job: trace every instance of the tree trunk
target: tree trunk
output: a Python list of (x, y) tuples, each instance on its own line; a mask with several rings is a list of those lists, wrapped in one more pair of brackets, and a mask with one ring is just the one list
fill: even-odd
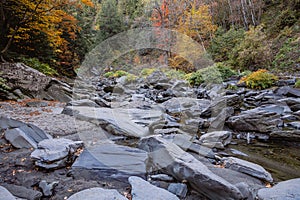
[(246, 30), (248, 30), (249, 29), (248, 24), (247, 16), (246, 12), (245, 3), (244, 5), (244, 0), (241, 0), (242, 12), (244, 25)]

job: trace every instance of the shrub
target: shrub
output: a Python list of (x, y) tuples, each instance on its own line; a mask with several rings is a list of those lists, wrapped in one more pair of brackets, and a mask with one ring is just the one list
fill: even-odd
[(215, 35), (216, 35), (213, 39), (210, 46), (209, 46), (208, 50), (214, 60), (218, 62), (222, 62), (228, 60), (231, 53), (235, 46), (237, 46), (241, 41), (244, 37), (244, 32), (246, 32), (242, 29), (234, 30), (236, 29), (232, 28), (228, 31), (226, 32), (221, 28), (219, 28), (216, 33)]
[(174, 69), (186, 72), (191, 72), (195, 70), (195, 67), (189, 62), (184, 58), (180, 56), (176, 55), (177, 56), (174, 56), (168, 59), (169, 63), (170, 66)]
[(180, 70), (170, 69), (165, 71), (166, 76), (170, 79), (184, 79), (186, 74), (186, 73)]
[(290, 38), (286, 40), (275, 56), (273, 63), (272, 63), (275, 68), (279, 70), (285, 70), (294, 69), (292, 68), (296, 63), (300, 63), (300, 50), (299, 45), (300, 41), (300, 37), (293, 37), (295, 38)]
[(298, 80), (297, 80), (294, 86), (296, 88), (300, 88), (300, 79)]
[(220, 73), (217, 67), (215, 65), (209, 67), (197, 70), (197, 71), (186, 75), (185, 78), (190, 84), (194, 86), (198, 86), (202, 84), (202, 83), (209, 84), (218, 83), (222, 83), (222, 78)]
[(135, 81), (135, 79), (136, 81), (138, 77), (136, 75), (128, 73), (126, 77), (126, 81), (131, 82)]
[(249, 70), (246, 70), (244, 71), (240, 74), (243, 78), (244, 77), (249, 75), (253, 72)]
[(10, 89), (11, 91), (11, 88), (10, 87), (6, 85), (6, 80), (0, 77), (0, 93), (2, 93), (7, 94)]
[(122, 70), (117, 70), (119, 71), (112, 72), (108, 72), (103, 75), (108, 78), (114, 78), (112, 77), (118, 78), (123, 76), (127, 76), (129, 73)]
[(236, 72), (227, 65), (226, 64), (219, 62), (221, 63), (216, 63), (215, 65), (219, 71), (223, 80), (225, 80), (235, 75), (237, 75), (237, 72)]
[(142, 69), (142, 71), (140, 73), (140, 74), (142, 77), (146, 77), (153, 73), (153, 72), (157, 70), (156, 68), (146, 68)]
[(21, 59), (20, 57), (20, 61), (32, 68), (33, 68), (48, 76), (57, 76), (59, 75), (57, 71), (49, 66), (48, 64), (40, 62), (37, 58), (26, 58), (22, 57)]
[(278, 77), (268, 72), (268, 71), (264, 69), (260, 69), (260, 70), (254, 72), (249, 75), (242, 78), (241, 79), (239, 83), (245, 82), (247, 87), (254, 89), (263, 89), (268, 88), (274, 85), (274, 84), (278, 79)]
[(257, 70), (259, 66), (269, 66), (271, 62), (271, 55), (272, 57), (271, 49), (271, 45), (268, 43), (266, 34), (263, 31), (263, 26), (261, 25), (254, 28), (255, 27), (250, 27), (250, 30), (245, 33), (245, 37), (243, 41), (237, 46), (233, 49), (232, 53), (229, 55), (230, 61), (229, 61), (231, 65), (236, 67), (241, 70), (249, 69), (253, 70)]

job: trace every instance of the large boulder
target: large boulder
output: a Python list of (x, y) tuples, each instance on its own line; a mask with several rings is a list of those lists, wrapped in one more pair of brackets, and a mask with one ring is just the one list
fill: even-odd
[(115, 180), (120, 181), (127, 182), (128, 177), (132, 176), (136, 176), (145, 177), (147, 172), (146, 169), (148, 158), (148, 154), (143, 150), (125, 146), (114, 144), (110, 142), (92, 146), (84, 150), (77, 159), (72, 166), (72, 173), (75, 178), (84, 178), (88, 180)]
[(229, 131), (215, 131), (213, 132), (207, 133), (201, 136), (199, 140), (202, 144), (202, 145), (212, 147), (210, 148), (214, 147), (223, 149), (226, 145), (230, 144), (232, 137), (232, 133)]
[(21, 96), (26, 95), (33, 98), (39, 98), (49, 100), (56, 100), (64, 102), (67, 102), (71, 100), (71, 95), (72, 91), (69, 85), (58, 80), (47, 76), (40, 72), (36, 70), (29, 67), (22, 63), (4, 63), (0, 65), (1, 77), (7, 80), (7, 84), (12, 90), (19, 91), (16, 95)]
[(4, 117), (0, 117), (0, 130), (4, 131), (4, 133), (5, 139), (9, 141), (14, 147), (19, 148), (37, 148), (37, 144), (43, 140), (52, 138), (51, 136), (36, 126), (32, 124), (28, 124), (12, 119)]
[(160, 169), (166, 173), (171, 175), (180, 181), (186, 180), (195, 190), (204, 195), (212, 199), (242, 199), (244, 198), (238, 188), (228, 182), (224, 179), (218, 176), (213, 173), (203, 164), (198, 160), (188, 153), (179, 148), (178, 146), (166, 140), (159, 136), (150, 136), (141, 139), (139, 143), (139, 147), (149, 152), (150, 159), (154, 168)]
[(280, 118), (280, 115), (275, 112), (273, 112), (266, 110), (258, 108), (254, 109), (253, 109), (242, 112), (239, 115), (230, 117), (227, 121), (227, 123), (229, 127), (237, 131), (254, 132), (267, 133), (276, 130), (278, 130), (278, 127), (282, 126), (283, 122)]
[(16, 198), (4, 187), (0, 186), (0, 195), (2, 200), (16, 200)]
[(145, 136), (149, 134), (148, 128), (144, 127), (138, 124), (148, 124), (157, 119), (161, 117), (161, 111), (152, 110), (130, 109), (122, 109), (98, 108), (82, 106), (69, 106), (64, 109), (63, 113), (73, 115), (80, 119), (90, 121), (96, 121), (100, 122), (103, 128), (109, 132), (116, 135), (121, 135), (138, 138)]
[(127, 198), (126, 198), (120, 194), (117, 190), (111, 189), (106, 189), (100, 188), (96, 187), (98, 188), (92, 188), (84, 190), (74, 194), (67, 199), (70, 200), (84, 200), (82, 199), (91, 200), (127, 200)]
[(299, 188), (300, 182), (300, 178), (296, 179), (294, 179), (286, 181), (281, 182), (271, 188), (264, 188), (259, 190), (257, 195), (259, 200), (296, 200), (300, 199), (300, 192)]
[(191, 98), (187, 97), (176, 97), (178, 98), (173, 98), (163, 103), (164, 108), (166, 112), (172, 114), (176, 114), (185, 113), (187, 116), (192, 117), (199, 117), (202, 112), (207, 109), (210, 105), (210, 101), (208, 100)]
[(132, 199), (133, 200), (154, 200), (152, 199), (159, 200), (179, 200), (179, 198), (175, 195), (164, 189), (160, 188), (157, 187), (153, 185), (139, 177), (132, 176), (131, 178), (130, 176), (128, 180), (131, 185), (132, 189), (131, 191)]
[(263, 180), (267, 182), (273, 182), (273, 179), (270, 173), (265, 170), (264, 168), (259, 165), (237, 158), (233, 157), (223, 158), (223, 163), (225, 167), (230, 169), (235, 170), (239, 172), (244, 173), (257, 178), (261, 180)]

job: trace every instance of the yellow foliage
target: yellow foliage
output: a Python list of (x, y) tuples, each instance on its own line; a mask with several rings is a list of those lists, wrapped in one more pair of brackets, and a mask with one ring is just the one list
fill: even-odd
[(212, 23), (212, 17), (209, 10), (209, 6), (208, 5), (204, 5), (196, 6), (195, 0), (191, 5), (191, 9), (187, 10), (185, 10), (183, 15), (180, 17), (177, 29), (180, 32), (186, 34), (191, 37), (198, 40), (206, 39), (212, 36), (215, 31), (217, 30), (217, 26)]
[(263, 89), (271, 87), (278, 79), (278, 77), (268, 72), (268, 70), (264, 69), (260, 69), (256, 71), (248, 75), (249, 76), (242, 77), (239, 83), (245, 83), (247, 87), (254, 89)]

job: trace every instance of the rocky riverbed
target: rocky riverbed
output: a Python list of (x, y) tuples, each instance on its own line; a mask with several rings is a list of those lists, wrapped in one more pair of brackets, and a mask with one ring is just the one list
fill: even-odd
[(124, 77), (117, 79), (96, 78), (88, 81), (79, 79), (74, 83), (72, 101), (63, 102), (32, 99), (1, 102), (0, 122), (1, 138), (0, 155), (1, 159), (0, 195), (8, 199), (130, 199), (134, 200), (161, 199), (264, 199), (299, 199), (300, 167), (299, 147), (300, 143), (300, 90), (293, 88), (294, 80), (282, 80), (276, 87), (260, 91), (247, 89), (233, 79), (220, 84), (208, 84), (192, 88), (184, 80), (170, 80), (162, 72), (155, 72), (146, 78), (128, 82)]

